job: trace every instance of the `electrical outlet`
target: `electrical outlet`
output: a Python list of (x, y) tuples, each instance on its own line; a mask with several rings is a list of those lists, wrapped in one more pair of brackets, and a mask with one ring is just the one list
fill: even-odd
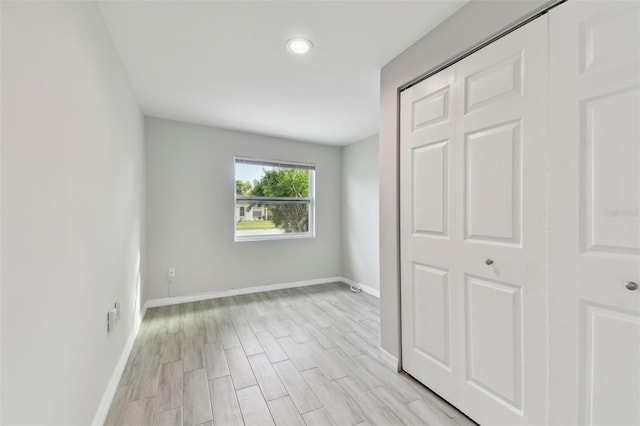
[(107, 314), (107, 331), (110, 332), (114, 330), (115, 326), (116, 312), (115, 308), (110, 308)]
[(119, 320), (121, 316), (121, 302), (122, 301), (118, 300), (114, 303), (115, 312), (116, 310), (115, 319), (118, 320)]
[(169, 267), (168, 270), (168, 277), (171, 278), (175, 278), (176, 274), (175, 267)]

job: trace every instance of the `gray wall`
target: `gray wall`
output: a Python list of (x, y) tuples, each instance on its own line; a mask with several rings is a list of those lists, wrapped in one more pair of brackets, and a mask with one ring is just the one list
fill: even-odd
[[(2, 156), (1, 160), (2, 330), (2, 424), (90, 424), (126, 341), (132, 331), (137, 313), (139, 264), (142, 254), (144, 203), (144, 156), (143, 119), (96, 2), (2, 2)], [(123, 300), (123, 315), (114, 333), (106, 334), (106, 312), (117, 298)]]
[(385, 66), (381, 72), (380, 164), (380, 271), (381, 293), (381, 347), (392, 355), (400, 356), (399, 289), (399, 230), (398, 155), (398, 106), (397, 99), (399, 87), (453, 57), (500, 30), (523, 16), (547, 3), (546, 1), (534, 0), (521, 1), (511, 0), (490, 1), (484, 0), (472, 0), (451, 17)]
[(342, 248), (343, 261), (341, 274), (345, 277), (375, 289), (379, 289), (379, 205), (378, 134), (363, 140), (344, 146), (342, 150)]
[[(341, 257), (340, 236), (341, 148), (282, 139), (155, 118), (145, 118), (147, 172), (148, 274), (146, 300), (168, 297), (167, 267), (176, 267), (176, 277), (172, 286), (174, 296), (187, 295), (270, 284), (322, 278), (341, 275)], [(316, 163), (316, 237), (307, 239), (234, 242), (234, 155), (271, 159)]]

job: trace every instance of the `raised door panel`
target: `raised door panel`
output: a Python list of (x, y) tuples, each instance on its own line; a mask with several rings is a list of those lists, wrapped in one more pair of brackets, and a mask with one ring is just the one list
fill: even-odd
[(415, 264), (412, 279), (413, 293), (414, 297), (412, 301), (413, 324), (429, 325), (413, 328), (413, 348), (420, 356), (428, 358), (447, 370), (451, 369), (450, 347), (451, 337), (451, 306), (448, 271), (423, 265)]
[(579, 48), (580, 73), (602, 72), (621, 63), (637, 61), (637, 57), (640, 53), (640, 27), (637, 22), (639, 18), (637, 5), (632, 2), (623, 3), (618, 1), (616, 6), (612, 1), (612, 7), (604, 13), (595, 13), (590, 17), (580, 22), (578, 26), (579, 34), (578, 44)]
[(446, 237), (448, 233), (448, 141), (445, 140), (413, 148), (411, 167), (412, 177), (411, 181), (413, 201), (412, 222), (413, 233), (418, 235)]
[(516, 55), (503, 61), (488, 66), (464, 78), (465, 98), (464, 100), (465, 114), (494, 102), (499, 101), (506, 97), (513, 95), (518, 96), (522, 95), (522, 81), (523, 77), (522, 56), (522, 51)]
[(522, 327), (522, 293), (521, 286), (467, 275), (465, 287), (466, 351), (466, 378), (468, 382), (481, 391), (517, 412), (521, 414), (522, 404), (523, 369), (522, 362), (523, 332)]
[(582, 364), (582, 376), (584, 383), (584, 392), (580, 403), (581, 423), (591, 425), (640, 425), (640, 389), (636, 372), (640, 372), (640, 320), (637, 313), (623, 311), (603, 306), (585, 304), (583, 308), (582, 323), (582, 332), (585, 337)]
[(519, 121), (497, 124), (479, 131), (470, 133), (465, 136), (465, 239), (518, 245), (520, 241), (522, 184), (521, 179), (521, 127)]
[(411, 106), (412, 126), (413, 131), (418, 130), (437, 124), (450, 119), (450, 86), (445, 86), (432, 92), (427, 93), (412, 102)]
[(637, 115), (640, 110), (640, 88), (632, 87), (583, 101), (580, 122), (581, 132), (585, 143), (581, 145), (582, 170), (581, 177), (583, 219), (581, 229), (584, 250), (638, 254), (640, 249), (640, 220), (640, 172), (638, 168), (638, 159), (640, 155), (640, 120)]

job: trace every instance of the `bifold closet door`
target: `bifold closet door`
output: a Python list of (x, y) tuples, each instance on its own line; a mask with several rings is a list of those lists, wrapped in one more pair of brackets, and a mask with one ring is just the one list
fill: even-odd
[(451, 67), (402, 93), (401, 106), (401, 268), (402, 332), (403, 350), (402, 359), (403, 369), (444, 396), (455, 395), (458, 386), (455, 377), (458, 366), (454, 364), (459, 318), (455, 301), (461, 295), (455, 277), (458, 242), (462, 239), (462, 229), (458, 226), (460, 213), (456, 207), (460, 183), (455, 181), (462, 163), (457, 159), (461, 154), (460, 148), (454, 139), (454, 68)]
[(640, 286), (640, 5), (637, 1), (625, 2), (602, 1), (598, 2), (570, 1), (550, 11), (550, 132), (553, 146), (550, 158), (550, 370), (550, 419), (552, 424), (617, 425), (640, 425), (640, 291), (634, 283)]
[(403, 369), (482, 424), (542, 424), (547, 421), (546, 398), (547, 359), (546, 258), (546, 233), (547, 19), (543, 16), (424, 81), (401, 93), (401, 145), (400, 149), (402, 362)]

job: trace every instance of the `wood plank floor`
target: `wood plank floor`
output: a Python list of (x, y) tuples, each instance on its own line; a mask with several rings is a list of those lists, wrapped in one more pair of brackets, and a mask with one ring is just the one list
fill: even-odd
[(336, 283), (230, 297), (149, 309), (142, 324), (105, 423), (111, 425), (374, 425), (424, 424), (435, 425), (476, 425), (466, 417), (406, 374), (399, 374), (378, 360), (379, 332), (379, 300), (364, 293), (353, 294), (346, 285)]

